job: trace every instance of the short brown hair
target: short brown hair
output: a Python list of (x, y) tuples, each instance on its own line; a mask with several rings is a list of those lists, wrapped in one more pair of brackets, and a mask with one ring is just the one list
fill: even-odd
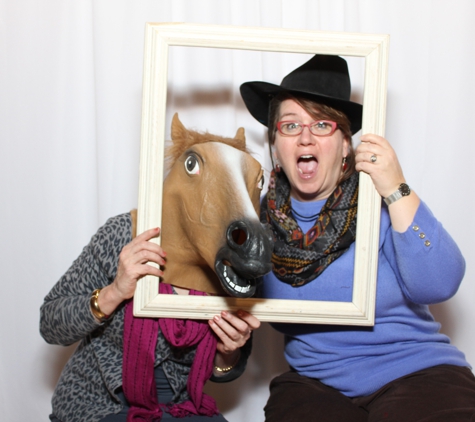
[(347, 166), (343, 173), (339, 183), (349, 178), (355, 171), (355, 152), (352, 143), (352, 138), (351, 125), (347, 116), (342, 112), (324, 104), (313, 101), (304, 97), (296, 97), (288, 93), (280, 93), (271, 99), (269, 104), (268, 137), (269, 145), (274, 145), (277, 128), (277, 124), (279, 120), (280, 105), (284, 101), (288, 99), (292, 100), (299, 104), (313, 119), (326, 119), (334, 121), (338, 124), (338, 128), (343, 134), (349, 145), (348, 154), (346, 158)]

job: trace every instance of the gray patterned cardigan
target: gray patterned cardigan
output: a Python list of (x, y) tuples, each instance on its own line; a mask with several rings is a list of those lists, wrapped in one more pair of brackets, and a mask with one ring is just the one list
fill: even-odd
[[(55, 390), (52, 401), (53, 414), (63, 422), (99, 421), (108, 414), (118, 413), (124, 405), (116, 393), (121, 392), (122, 380), (122, 368), (124, 305), (119, 306), (113, 316), (103, 324), (99, 324), (94, 318), (89, 307), (89, 302), (92, 291), (112, 283), (116, 274), (119, 254), (124, 246), (131, 241), (131, 216), (127, 213), (111, 218), (101, 227), (71, 266), (46, 296), (40, 311), (40, 333), (49, 344), (68, 345), (79, 342), (77, 349), (64, 368)], [(160, 332), (157, 343), (155, 365), (161, 364), (174, 392), (174, 402), (181, 402), (188, 399), (186, 388), (187, 378), (196, 348), (184, 349), (171, 347)], [(250, 341), (243, 347), (239, 364), (227, 374), (221, 377), (212, 377), (211, 381), (222, 382), (230, 381), (241, 375), (244, 370), (251, 348)]]

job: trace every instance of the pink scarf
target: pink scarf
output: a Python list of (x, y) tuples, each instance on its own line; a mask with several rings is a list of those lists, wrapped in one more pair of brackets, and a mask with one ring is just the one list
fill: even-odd
[[(160, 422), (162, 417), (162, 408), (175, 417), (184, 417), (191, 414), (198, 415), (212, 416), (218, 414), (215, 399), (203, 393), (204, 384), (211, 377), (217, 341), (206, 321), (184, 320), (162, 318), (158, 319), (148, 318), (137, 318), (133, 316), (133, 299), (126, 304), (124, 323), (123, 388), (124, 393), (131, 407), (127, 415), (127, 422), (141, 421), (152, 422)], [(158, 403), (154, 373), (155, 351), (159, 327), (169, 344), (178, 347), (189, 347), (197, 344), (197, 351), (187, 381), (187, 390), (191, 400), (178, 404), (167, 405)], [(168, 284), (160, 283), (160, 293), (171, 294), (173, 289)], [(205, 295), (201, 292), (190, 290), (191, 295)]]

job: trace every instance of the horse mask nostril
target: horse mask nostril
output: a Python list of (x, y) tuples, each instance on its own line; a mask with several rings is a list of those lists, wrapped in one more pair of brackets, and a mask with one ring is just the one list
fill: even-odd
[(247, 238), (247, 233), (243, 230), (239, 228), (232, 231), (232, 238), (234, 242), (235, 243), (240, 246), (244, 244), (246, 242)]
[(245, 244), (248, 239), (248, 232), (246, 226), (243, 222), (235, 222), (229, 226), (228, 231), (228, 242), (234, 245), (241, 246)]

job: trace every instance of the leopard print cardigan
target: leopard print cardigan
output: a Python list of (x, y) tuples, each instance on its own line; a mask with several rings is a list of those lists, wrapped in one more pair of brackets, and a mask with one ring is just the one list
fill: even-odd
[[(89, 307), (89, 300), (92, 292), (113, 282), (116, 275), (119, 255), (123, 247), (132, 240), (132, 223), (130, 213), (125, 213), (109, 219), (96, 233), (80, 255), (47, 295), (40, 310), (40, 333), (49, 344), (69, 345), (79, 342), (76, 350), (63, 369), (52, 399), (53, 414), (63, 422), (99, 421), (106, 416), (120, 411), (124, 406), (117, 393), (121, 391), (122, 381), (122, 370), (124, 305), (119, 306), (113, 316), (100, 325), (94, 318)], [(173, 401), (178, 403), (188, 399), (186, 388), (187, 376), (196, 351), (196, 348), (175, 348), (159, 333), (156, 349), (155, 365), (161, 365), (174, 393)], [(251, 348), (251, 341), (242, 350), (240, 363), (234, 369), (224, 376), (210, 378), (216, 382), (226, 382), (237, 378), (244, 371)]]

